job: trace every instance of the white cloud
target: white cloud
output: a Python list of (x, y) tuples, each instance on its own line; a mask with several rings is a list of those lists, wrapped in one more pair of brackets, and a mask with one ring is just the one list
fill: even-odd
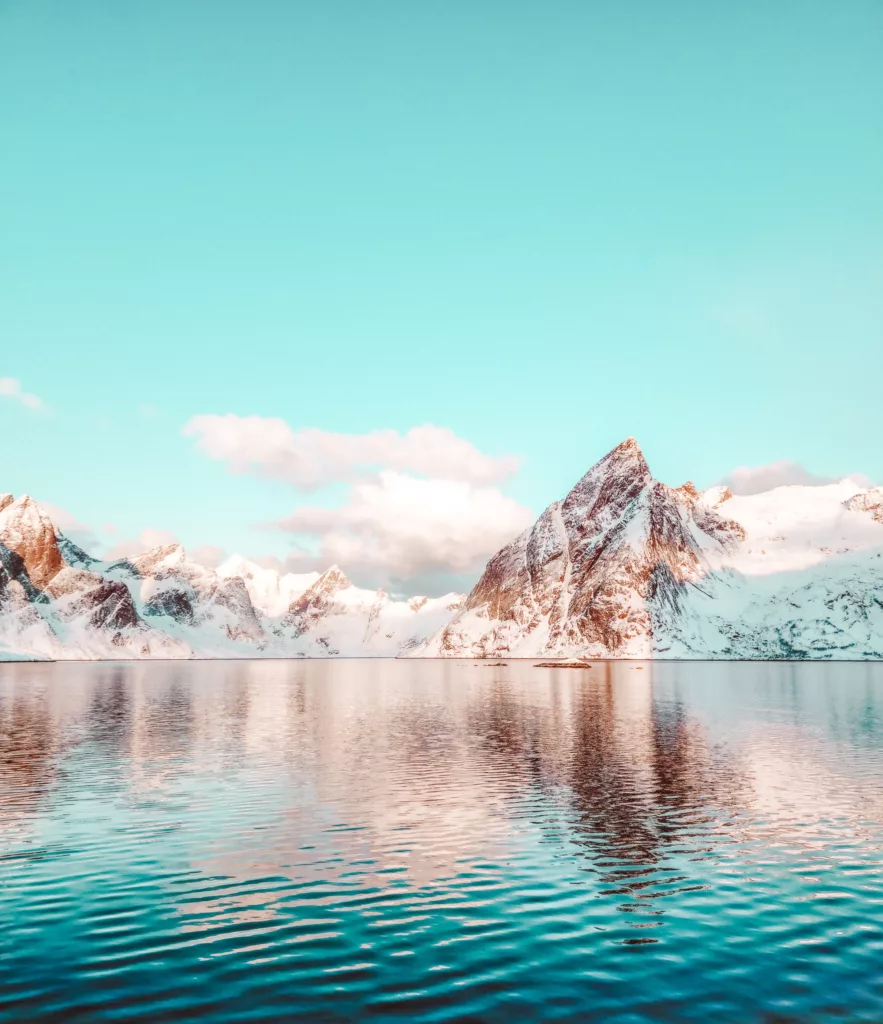
[(198, 452), (225, 463), (230, 472), (283, 480), (302, 493), (337, 484), (348, 485), (347, 495), (338, 507), (301, 506), (272, 526), (291, 535), (293, 549), (283, 564), (288, 571), (321, 570), (335, 563), (363, 585), (383, 585), (396, 590), (419, 583), (428, 590), (442, 592), (453, 584), (468, 587), (491, 555), (533, 521), (533, 514), (495, 487), (518, 470), (519, 460), (514, 456), (491, 457), (449, 429), (427, 424), (402, 432), (381, 429), (363, 434), (342, 434), (311, 428), (295, 431), (282, 419), (229, 414), (193, 416), (183, 427), (184, 435), (194, 438)]
[[(815, 486), (822, 486), (836, 482), (845, 477), (831, 477), (813, 474), (795, 461), (784, 459), (756, 467), (742, 466), (736, 468), (719, 482), (730, 487), (734, 494), (748, 495), (760, 493), (777, 487), (794, 485)], [(861, 474), (849, 474), (849, 477), (861, 486), (868, 486), (868, 478)]]
[(347, 504), (333, 509), (302, 505), (277, 525), (283, 531), (318, 539), (318, 554), (293, 556), (287, 562), (292, 569), (323, 568), (335, 562), (350, 573), (367, 574), (384, 583), (440, 574), (477, 574), (489, 556), (512, 539), (534, 520), (532, 512), (494, 488), (450, 479), (422, 479), (385, 469), (376, 478), (353, 485)]
[(202, 545), (188, 550), (188, 555), (194, 562), (207, 567), (215, 568), (222, 564), (227, 558), (227, 553), (224, 548), (214, 545)]
[(497, 458), (483, 454), (471, 443), (445, 428), (428, 425), (415, 427), (402, 434), (394, 430), (379, 430), (360, 435), (335, 433), (312, 428), (293, 431), (282, 419), (229, 414), (193, 416), (184, 426), (183, 434), (196, 438), (197, 449), (208, 457), (226, 462), (231, 472), (284, 480), (301, 490), (313, 490), (332, 482), (350, 482), (382, 468), (440, 479), (466, 481), (476, 485), (498, 483), (510, 477), (518, 469), (519, 459), (509, 456)]
[(174, 534), (166, 530), (149, 528), (144, 530), (134, 539), (121, 541), (109, 549), (105, 556), (107, 561), (126, 558), (138, 555), (153, 548), (178, 543), (177, 539)]
[(17, 378), (4, 377), (0, 377), (0, 396), (12, 398), (18, 401), (23, 405), (34, 410), (43, 410), (44, 404), (40, 398), (33, 393), (25, 392), (22, 387), (21, 383)]

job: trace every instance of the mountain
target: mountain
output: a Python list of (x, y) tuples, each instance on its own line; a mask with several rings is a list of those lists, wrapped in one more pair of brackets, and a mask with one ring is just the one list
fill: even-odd
[(131, 558), (106, 563), (90, 556), (59, 531), (44, 510), (29, 496), (0, 495), (0, 661), (15, 658), (126, 658), (391, 656), (418, 645), (448, 620), (463, 599), (454, 593), (438, 599), (395, 600), (383, 592), (356, 588), (336, 566), (322, 573), (281, 575), (236, 556), (216, 570), (193, 562), (179, 544), (158, 547)]
[(322, 573), (280, 574), (235, 555), (217, 569), (194, 562), (180, 545), (161, 546), (130, 558), (109, 562), (93, 558), (60, 532), (40, 505), (28, 496), (0, 495), (0, 658), (60, 658), (324, 657), (347, 656), (586, 658), (823, 658), (874, 659), (883, 657), (883, 488), (863, 488), (850, 479), (824, 486), (788, 486), (749, 496), (735, 496), (721, 485), (700, 492), (689, 482), (675, 488), (655, 480), (636, 441), (631, 437), (599, 461), (563, 499), (550, 505), (533, 526), (496, 554), (468, 597), (393, 599), (387, 593), (356, 588), (337, 565)]
[(722, 486), (699, 492), (690, 482), (674, 489), (654, 479), (636, 441), (630, 437), (598, 462), (561, 501), (553, 502), (530, 528), (494, 556), (453, 620), (408, 654), (415, 657), (866, 658), (883, 658), (883, 489), (865, 490), (851, 480), (820, 487), (790, 486), (739, 498)]

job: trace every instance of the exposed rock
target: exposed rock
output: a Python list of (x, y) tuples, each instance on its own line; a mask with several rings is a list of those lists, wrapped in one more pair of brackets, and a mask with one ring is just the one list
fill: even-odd
[(531, 528), (494, 555), (469, 597), (393, 599), (388, 593), (358, 588), (335, 565), (322, 574), (281, 574), (235, 556), (217, 570), (194, 562), (180, 545), (167, 545), (110, 564), (95, 559), (63, 535), (31, 499), (0, 496), (0, 655), (52, 658), (330, 656), (440, 656), (488, 659), (525, 656), (555, 667), (587, 667), (585, 659), (601, 657), (786, 658), (883, 658), (883, 489), (864, 489), (848, 479), (834, 485), (785, 487), (752, 496), (735, 495), (722, 485), (700, 491), (689, 481), (674, 489), (654, 479), (636, 442), (629, 438), (596, 464), (563, 499), (550, 505)]
[[(822, 493), (819, 488), (790, 488), (737, 500), (728, 488), (718, 487), (700, 493), (690, 481), (674, 489), (654, 479), (636, 441), (630, 437), (598, 462), (563, 499), (550, 505), (530, 528), (494, 556), (460, 612), (439, 633), (407, 656), (487, 657), (516, 656), (648, 657), (652, 656), (777, 657), (820, 656), (834, 650), (854, 656), (883, 656), (883, 620), (875, 618), (873, 593), (880, 593), (883, 532), (866, 531), (837, 539), (838, 546), (805, 544), (808, 514), (820, 539), (840, 531), (836, 499), (850, 484), (846, 480)], [(828, 592), (826, 572), (850, 581), (832, 620), (825, 608)], [(875, 491), (847, 501), (847, 506), (876, 513), (883, 505)], [(773, 567), (793, 574), (782, 579), (788, 596), (769, 596)], [(724, 502), (737, 513), (742, 508), (756, 535), (752, 541), (738, 513), (725, 519), (718, 510)], [(831, 560), (858, 551), (860, 572)], [(813, 607), (797, 620), (787, 609), (809, 600)], [(812, 575), (811, 584), (792, 576), (798, 569)], [(877, 544), (873, 558), (863, 552)]]
[(844, 506), (850, 510), (870, 513), (875, 521), (883, 523), (883, 488), (875, 488), (864, 493), (856, 495), (844, 502)]
[(103, 581), (100, 585), (82, 596), (81, 600), (85, 608), (91, 609), (90, 623), (93, 627), (108, 630), (117, 630), (130, 629), (139, 625), (140, 621), (129, 589), (122, 583), (114, 581)]
[(192, 594), (178, 588), (169, 587), (153, 594), (144, 604), (143, 613), (148, 616), (167, 615), (179, 622), (192, 625), (194, 621), (194, 614)]
[(30, 583), (39, 590), (43, 590), (64, 565), (63, 559), (56, 540), (56, 531), (49, 518), (29, 495), (25, 495), (16, 500), (5, 504), (0, 512), (0, 544), (20, 556)]
[[(493, 623), (483, 636), (471, 641), (469, 653), (488, 655), (509, 652), (511, 639), (542, 632), (541, 650), (547, 652), (579, 646), (600, 648), (613, 655), (634, 639), (653, 635), (652, 603), (677, 610), (682, 587), (703, 575), (703, 547), (732, 543), (740, 535), (739, 527), (720, 518), (714, 510), (697, 502), (698, 493), (691, 483), (675, 490), (654, 480), (636, 441), (631, 437), (608, 454), (580, 480), (563, 501), (552, 503), (535, 525), (496, 555), (467, 599), (464, 613), (473, 612)], [(458, 615), (440, 641), (441, 650), (452, 653), (461, 649)]]

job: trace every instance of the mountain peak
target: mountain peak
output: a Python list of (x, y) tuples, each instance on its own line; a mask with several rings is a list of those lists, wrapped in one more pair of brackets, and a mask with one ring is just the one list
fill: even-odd
[(599, 461), (598, 466), (612, 461), (618, 463), (625, 462), (633, 462), (647, 469), (647, 464), (640, 446), (634, 437), (630, 436), (615, 447), (605, 456)]
[(55, 527), (34, 499), (26, 494), (13, 501), (5, 502), (0, 513), (0, 543), (20, 557), (31, 583), (40, 590), (44, 589), (55, 575), (64, 567), (64, 561), (57, 544)]
[(572, 489), (562, 503), (562, 510), (566, 520), (572, 525), (577, 520), (588, 520), (608, 508), (615, 516), (630, 501), (654, 481), (639, 445), (633, 437), (629, 437), (610, 451), (593, 466)]
[(639, 444), (634, 436), (629, 436), (612, 450), (610, 454), (619, 453), (632, 453), (643, 456), (643, 454)]
[(334, 564), (321, 573), (314, 586), (315, 587), (326, 593), (335, 592), (352, 586), (352, 583), (338, 565)]

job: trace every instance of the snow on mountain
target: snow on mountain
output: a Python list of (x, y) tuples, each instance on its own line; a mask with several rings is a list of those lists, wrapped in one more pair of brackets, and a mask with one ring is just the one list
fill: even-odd
[(384, 592), (357, 588), (336, 565), (321, 573), (281, 574), (235, 555), (216, 570), (193, 561), (179, 544), (156, 547), (137, 556), (108, 563), (92, 557), (57, 529), (48, 513), (28, 496), (0, 495), (0, 658), (139, 658), (391, 656), (430, 657), (883, 658), (883, 491), (848, 480), (823, 486), (789, 486), (739, 497), (723, 486), (699, 492), (690, 482), (674, 489), (654, 479), (636, 441), (630, 438), (599, 461), (563, 499), (552, 503), (531, 527), (496, 554), (468, 597), (394, 599)]
[(635, 440), (629, 438), (595, 465), (562, 501), (551, 504), (532, 527), (495, 555), (454, 619), (408, 655), (434, 657), (880, 658), (883, 648), (883, 492), (865, 489), (850, 480), (826, 486), (792, 486), (736, 498), (727, 488), (715, 487), (700, 494), (690, 482), (674, 489), (654, 479)]
[(335, 567), (322, 574), (281, 575), (235, 556), (217, 570), (194, 563), (179, 544), (158, 547), (134, 557), (108, 562), (94, 559), (63, 535), (31, 497), (0, 496), (0, 660), (19, 658), (140, 658), (346, 656), (395, 656), (403, 648), (415, 647), (447, 621), (463, 600), (458, 594), (434, 600), (395, 601), (384, 593), (358, 589)]
[(218, 575), (224, 578), (238, 577), (244, 582), (255, 609), (270, 617), (278, 617), (284, 615), (294, 600), (302, 595), (319, 577), (319, 572), (279, 575), (276, 571), (262, 567), (238, 555), (234, 555), (217, 569)]

